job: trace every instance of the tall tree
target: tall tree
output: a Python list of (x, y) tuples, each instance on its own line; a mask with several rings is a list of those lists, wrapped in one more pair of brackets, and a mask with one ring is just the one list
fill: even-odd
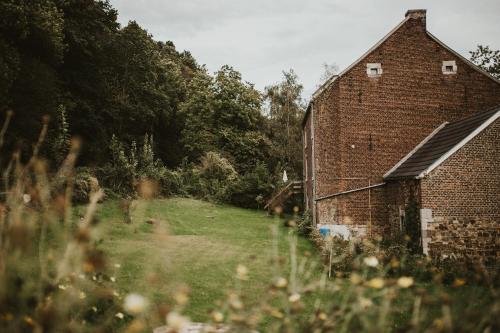
[(302, 151), (301, 122), (304, 115), (305, 107), (301, 95), (304, 87), (298, 82), (298, 77), (293, 70), (283, 72), (283, 79), (280, 83), (266, 87), (265, 92), (265, 98), (268, 106), (269, 128), (269, 137), (273, 143), (271, 156), (273, 160), (272, 166), (281, 168), (287, 171), (288, 175), (298, 180), (302, 175)]
[(188, 90), (188, 95), (182, 108), (186, 122), (182, 134), (182, 142), (185, 147), (187, 155), (191, 161), (197, 161), (206, 151), (216, 151), (228, 158), (235, 164), (238, 172), (246, 172), (254, 167), (258, 161), (266, 160), (269, 149), (269, 141), (264, 132), (265, 120), (260, 111), (262, 102), (261, 94), (250, 84), (242, 80), (240, 73), (228, 66), (223, 66), (212, 78), (206, 74), (200, 74), (192, 80)]

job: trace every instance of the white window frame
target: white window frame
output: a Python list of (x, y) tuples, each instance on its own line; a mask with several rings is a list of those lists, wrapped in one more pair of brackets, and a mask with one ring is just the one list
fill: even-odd
[[(383, 72), (381, 63), (367, 63), (367, 73), (368, 77), (379, 77), (381, 76)], [(371, 72), (376, 69), (376, 73)]]
[[(456, 61), (454, 60), (450, 60), (446, 61), (443, 61), (442, 64), (442, 73), (445, 75), (452, 75), (457, 74), (457, 68)], [(447, 69), (448, 67), (452, 67), (452, 71), (448, 71)]]

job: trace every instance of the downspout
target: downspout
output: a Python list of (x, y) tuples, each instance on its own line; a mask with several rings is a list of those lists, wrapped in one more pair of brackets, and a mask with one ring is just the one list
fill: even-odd
[(312, 178), (312, 185), (313, 189), (312, 194), (312, 212), (313, 226), (315, 227), (317, 223), (316, 216), (316, 179), (315, 156), (315, 121), (314, 102), (312, 99), (311, 104), (311, 156)]
[(302, 145), (303, 157), (303, 187), (303, 198), (304, 210), (307, 210), (308, 206), (307, 189), (307, 162), (308, 164), (306, 157), (307, 153), (306, 142), (307, 138), (306, 137), (307, 130), (306, 132), (305, 127), (303, 124), (302, 128), (301, 135), (303, 143)]

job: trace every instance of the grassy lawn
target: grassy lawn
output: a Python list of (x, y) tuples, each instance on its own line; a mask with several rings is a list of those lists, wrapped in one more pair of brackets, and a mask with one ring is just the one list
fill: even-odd
[[(287, 274), (290, 249), (289, 229), (283, 226), (283, 220), (269, 217), (264, 211), (247, 210), (223, 205), (218, 205), (191, 199), (176, 198), (150, 201), (135, 201), (132, 206), (132, 224), (123, 223), (125, 219), (117, 201), (106, 202), (99, 207), (98, 216), (102, 221), (99, 230), (102, 241), (101, 248), (108, 253), (111, 267), (120, 266), (115, 273), (117, 289), (123, 292), (136, 292), (142, 294), (159, 303), (174, 303), (168, 297), (179, 288), (186, 286), (190, 289), (190, 300), (186, 313), (194, 321), (205, 321), (217, 302), (225, 299), (227, 290), (235, 287), (235, 272), (238, 264), (244, 264), (249, 270), (249, 280), (242, 283), (239, 287), (247, 298), (243, 300), (248, 304), (255, 304), (262, 299), (274, 277)], [(302, 255), (307, 252), (315, 253), (312, 243), (303, 238), (298, 238), (297, 245), (298, 263), (311, 262)], [(271, 259), (276, 249), (284, 259), (281, 265), (272, 264)], [(152, 217), (158, 222), (153, 225), (145, 222)], [(277, 237), (273, 236), (273, 225), (277, 231)], [(320, 273), (317, 267), (314, 274)]]
[[(235, 289), (241, 292), (246, 307), (265, 303), (271, 284), (279, 275), (290, 279), (291, 248), (296, 238), (298, 283), (307, 283), (309, 277), (320, 281), (322, 269), (317, 252), (310, 241), (302, 237), (294, 238), (282, 219), (268, 217), (264, 211), (247, 210), (225, 205), (217, 205), (193, 199), (175, 198), (147, 201), (135, 201), (131, 206), (132, 222), (128, 225), (117, 201), (107, 201), (98, 207), (98, 217), (101, 222), (97, 229), (100, 248), (106, 252), (118, 292), (122, 295), (131, 292), (142, 294), (157, 304), (175, 305), (174, 294), (183, 288), (188, 288), (190, 297), (184, 312), (192, 321), (208, 322), (211, 310), (221, 308), (220, 304), (227, 299), (227, 292)], [(474, 317), (479, 316), (482, 309), (489, 309), (493, 303), (492, 295), (488, 288), (471, 284), (458, 288), (427, 282), (416, 282), (415, 290), (403, 290), (390, 302), (391, 314), (386, 316), (392, 331), (405, 331), (412, 319), (416, 294), (425, 294), (422, 301), (426, 303), (425, 315), (421, 320), (422, 327), (431, 327), (434, 320), (444, 316), (443, 304), (449, 302), (454, 324), (460, 326), (462, 322), (474, 323)], [(321, 298), (321, 303), (334, 305), (340, 310), (347, 299), (354, 312), (359, 311), (367, 315), (356, 315), (349, 327), (356, 327), (358, 320), (380, 321), (380, 315), (384, 310), (385, 290), (367, 290), (351, 284), (348, 279), (341, 281), (333, 279), (325, 284), (329, 291), (308, 293), (302, 300), (305, 306), (299, 316), (305, 319), (314, 311), (314, 306)], [(367, 309), (357, 309), (359, 301), (371, 294), (379, 294), (377, 304)], [(237, 264), (244, 264), (250, 273), (248, 281), (240, 281), (235, 278)], [(266, 318), (259, 328), (266, 332), (268, 323)], [(276, 252), (281, 259), (279, 263), (271, 261)], [(147, 323), (151, 327), (162, 325), (163, 321)], [(153, 224), (146, 223), (151, 219), (155, 220)], [(443, 303), (442, 298), (451, 300)]]

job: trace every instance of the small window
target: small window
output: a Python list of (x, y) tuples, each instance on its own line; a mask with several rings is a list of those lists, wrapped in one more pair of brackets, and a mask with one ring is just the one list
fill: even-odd
[(367, 75), (370, 77), (378, 77), (382, 75), (382, 67), (380, 63), (368, 63), (367, 66)]
[(446, 75), (455, 74), (457, 73), (457, 66), (455, 61), (443, 61), (442, 66), (442, 73)]

